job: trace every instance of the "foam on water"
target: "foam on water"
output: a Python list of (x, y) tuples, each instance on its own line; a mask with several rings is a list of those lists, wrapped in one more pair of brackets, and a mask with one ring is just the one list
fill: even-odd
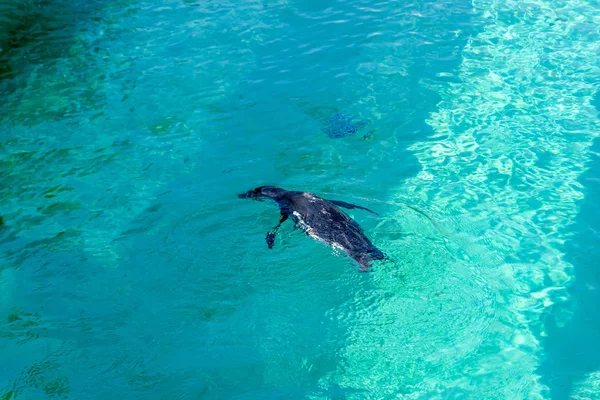
[[(410, 239), (391, 241), (396, 257), (409, 263), (405, 286), (400, 290), (387, 273), (375, 279), (376, 286), (390, 295), (379, 307), (361, 315), (345, 351), (345, 361), (336, 378), (344, 385), (368, 388), (373, 394), (386, 389), (389, 396), (404, 392), (408, 398), (466, 394), (474, 398), (541, 398), (546, 391), (535, 372), (542, 356), (538, 338), (544, 334), (543, 317), (549, 306), (566, 298), (572, 267), (565, 259), (561, 247), (567, 236), (566, 230), (577, 215), (577, 202), (584, 197), (578, 178), (586, 170), (587, 152), (600, 129), (595, 108), (590, 104), (600, 76), (597, 59), (600, 49), (600, 10), (594, 1), (533, 1), (525, 3), (512, 1), (474, 1), (473, 6), (485, 19), (485, 28), (465, 46), (458, 83), (447, 83), (438, 109), (427, 122), (436, 130), (433, 138), (410, 146), (422, 166), (422, 171), (398, 190), (397, 199), (427, 204), (437, 222), (448, 234), (444, 242), (432, 232), (429, 238), (423, 221), (404, 212), (397, 217)], [(381, 240), (385, 240), (385, 225), (381, 225)], [(579, 390), (590, 392), (583, 383)]]

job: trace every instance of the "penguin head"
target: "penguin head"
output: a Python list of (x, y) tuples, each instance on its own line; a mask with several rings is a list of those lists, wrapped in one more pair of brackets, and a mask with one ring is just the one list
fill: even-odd
[(254, 189), (248, 191), (244, 193), (238, 195), (239, 198), (245, 198), (262, 201), (265, 197), (268, 198), (276, 198), (282, 195), (285, 191), (285, 190), (278, 188), (274, 186), (261, 186)]

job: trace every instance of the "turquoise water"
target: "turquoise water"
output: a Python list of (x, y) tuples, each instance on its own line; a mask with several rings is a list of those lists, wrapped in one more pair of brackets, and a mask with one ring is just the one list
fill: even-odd
[[(597, 2), (460, 0), (403, 2), (256, 0), (252, 1), (74, 2), (67, 1), (12, 3), (0, 2), (4, 30), (0, 34), (0, 217), (0, 399), (268, 399), (272, 398), (349, 399), (595, 399), (600, 391), (598, 244), (600, 240), (598, 133), (600, 10)], [(371, 207), (379, 216), (350, 209), (371, 240), (394, 260), (361, 275), (353, 262), (284, 225), (273, 250), (267, 249), (263, 236), (280, 218), (274, 204), (239, 200), (236, 194), (266, 183)], [(333, 139), (327, 135), (327, 120), (341, 112), (367, 124), (354, 135)], [(408, 206), (425, 211), (437, 227)]]

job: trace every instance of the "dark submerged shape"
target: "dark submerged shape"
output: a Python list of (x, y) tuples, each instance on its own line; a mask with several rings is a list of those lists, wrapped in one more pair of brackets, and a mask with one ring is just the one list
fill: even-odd
[(364, 234), (358, 223), (335, 206), (351, 209), (358, 208), (376, 214), (367, 208), (346, 202), (323, 199), (309, 192), (289, 191), (273, 186), (262, 186), (238, 195), (239, 198), (245, 198), (262, 201), (265, 197), (272, 199), (279, 205), (281, 216), (279, 223), (267, 233), (266, 241), (269, 248), (273, 247), (276, 234), (281, 224), (291, 217), (297, 227), (302, 229), (305, 233), (315, 239), (323, 242), (332, 247), (341, 249), (349, 256), (357, 261), (363, 271), (369, 268), (373, 260), (382, 260), (386, 257), (383, 252), (374, 246)]
[(329, 118), (325, 129), (325, 133), (331, 138), (339, 138), (354, 135), (369, 123), (366, 121), (354, 121), (354, 117), (352, 117), (342, 113), (337, 113)]

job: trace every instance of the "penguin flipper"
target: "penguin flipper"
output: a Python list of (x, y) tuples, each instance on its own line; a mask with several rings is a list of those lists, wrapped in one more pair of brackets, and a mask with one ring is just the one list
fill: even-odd
[(341, 201), (333, 200), (327, 200), (331, 203), (337, 206), (349, 209), (361, 209), (367, 211), (376, 215), (380, 215), (375, 212), (367, 208), (357, 205), (354, 204)]
[(288, 218), (290, 214), (288, 213), (284, 213), (283, 208), (281, 212), (281, 217), (279, 223), (273, 229), (268, 232), (265, 238), (267, 244), (269, 249), (272, 249), (274, 245), (276, 235), (282, 223), (286, 221)]

